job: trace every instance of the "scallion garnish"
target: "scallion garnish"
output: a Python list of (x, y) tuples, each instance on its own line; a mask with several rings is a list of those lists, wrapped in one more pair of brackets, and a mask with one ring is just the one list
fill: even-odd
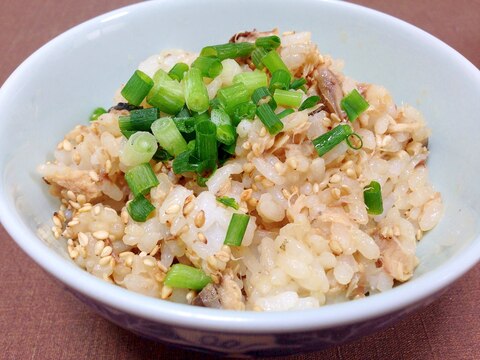
[(246, 87), (243, 83), (239, 82), (230, 86), (222, 88), (217, 92), (217, 98), (219, 99), (220, 103), (225, 110), (228, 114), (232, 114), (234, 107), (242, 103), (248, 102), (250, 98)]
[(252, 95), (252, 101), (256, 104), (269, 102), (271, 98), (271, 93), (267, 87), (262, 87), (255, 90)]
[(121, 151), (120, 157), (122, 162), (123, 163), (128, 166), (133, 166), (150, 161), (157, 150), (158, 146), (157, 141), (151, 133), (142, 131), (138, 131), (128, 137), (128, 139), (125, 143)]
[(203, 270), (179, 263), (178, 263), (171, 266), (166, 275), (164, 282), (164, 284), (172, 288), (182, 288), (196, 290), (198, 291), (203, 289), (206, 285), (212, 282), (212, 280)]
[(150, 131), (151, 126), (154, 121), (158, 118), (158, 108), (148, 108), (146, 109), (132, 110), (129, 115), (124, 116), (120, 116), (118, 120), (119, 127), (122, 133), (126, 131)]
[(236, 127), (239, 123), (241, 120), (246, 119), (252, 120), (255, 116), (256, 112), (256, 105), (250, 101), (236, 105), (238, 106), (235, 106), (232, 112), (232, 125)]
[(185, 98), (182, 85), (177, 81), (170, 78), (167, 73), (162, 70), (158, 70), (154, 77), (154, 86), (148, 94), (147, 97), (147, 102), (153, 106), (168, 114), (176, 114), (185, 106)]
[(223, 70), (223, 66), (219, 59), (215, 57), (199, 56), (191, 65), (191, 67), (200, 69), (202, 76), (210, 78), (214, 78), (218, 76)]
[(222, 197), (217, 197), (216, 200), (226, 206), (234, 209), (237, 210), (239, 209), (239, 206), (235, 199), (230, 197), (224, 196)]
[(370, 184), (364, 187), (364, 202), (366, 206), (368, 213), (372, 215), (379, 215), (383, 213), (383, 203), (380, 184), (376, 181), (371, 181)]
[(300, 106), (302, 102), (302, 94), (301, 92), (285, 90), (277, 89), (274, 93), (273, 97), (277, 104), (283, 106), (291, 107), (295, 107), (296, 108)]
[(267, 54), (267, 51), (263, 48), (256, 48), (251, 54), (251, 58), (254, 65), (255, 65), (256, 69), (262, 70), (265, 67), (263, 63), (262, 62), (263, 57)]
[(232, 125), (232, 122), (228, 114), (222, 109), (213, 109), (211, 112), (211, 120), (216, 126), (216, 137), (219, 142), (224, 144), (229, 145), (235, 142), (236, 137), (236, 133), (235, 129)]
[[(360, 135), (356, 133), (352, 133), (349, 137), (346, 138), (346, 142), (349, 147), (354, 150), (358, 150), (362, 148), (363, 146), (363, 140)], [(358, 138), (359, 144), (358, 146), (353, 145), (350, 140), (350, 136)]]
[(348, 125), (339, 125), (334, 128), (326, 133), (321, 135), (312, 141), (313, 144), (319, 156), (322, 156), (353, 134), (352, 128)]
[(150, 214), (155, 210), (155, 206), (151, 204), (151, 202), (142, 195), (138, 195), (131, 201), (127, 205), (127, 210), (129, 214), (134, 221), (141, 222), (145, 222)]
[(136, 105), (140, 105), (147, 95), (152, 88), (154, 84), (153, 80), (146, 74), (140, 70), (136, 70), (134, 73), (125, 85), (120, 94), (131, 104)]
[(152, 124), (151, 129), (160, 146), (166, 150), (172, 155), (176, 156), (183, 152), (187, 149), (187, 144), (185, 140), (181, 134), (174, 121), (169, 117), (164, 117), (157, 120)]
[(276, 135), (282, 130), (284, 126), (272, 109), (269, 104), (262, 104), (257, 107), (256, 114), (264, 125), (268, 131), (272, 135)]
[(304, 85), (305, 85), (307, 81), (306, 80), (305, 78), (297, 78), (299, 79), (295, 79), (290, 85), (290, 89), (294, 89), (295, 90), (299, 89)]
[(249, 215), (234, 213), (231, 219), (228, 227), (226, 236), (224, 242), (225, 245), (236, 246), (240, 246), (242, 243), (244, 235), (250, 219)]
[(315, 95), (313, 96), (311, 96), (304, 100), (302, 104), (300, 106), (298, 110), (301, 111), (308, 109), (315, 106), (320, 101), (320, 97)]
[(170, 154), (164, 149), (159, 147), (153, 157), (154, 160), (163, 162), (174, 159), (172, 158), (174, 157)]
[(256, 70), (252, 72), (245, 72), (237, 74), (233, 79), (233, 83), (243, 83), (245, 86), (250, 97), (254, 91), (258, 88), (267, 86), (267, 75), (263, 71)]
[(258, 48), (259, 47), (263, 48), (268, 51), (276, 49), (280, 46), (281, 42), (280, 38), (275, 35), (271, 35), (273, 36), (260, 37), (256, 39), (255, 44)]
[(275, 50), (272, 50), (266, 54), (261, 60), (262, 62), (267, 68), (270, 72), (272, 74), (277, 70), (281, 69), (286, 71), (289, 72), (289, 70), (283, 61), (280, 56)]
[(195, 149), (196, 147), (196, 156), (202, 164), (201, 171), (211, 171), (215, 168), (218, 155), (216, 135), (216, 127), (214, 123), (207, 120), (198, 122), (195, 126), (196, 138)]
[(181, 81), (183, 78), (186, 71), (188, 71), (189, 67), (187, 64), (180, 62), (174, 65), (168, 73), (169, 76), (174, 80)]
[(286, 109), (277, 114), (278, 118), (281, 119), (295, 112), (295, 110), (290, 108)]
[(221, 61), (228, 58), (234, 59), (236, 58), (249, 56), (254, 49), (255, 49), (255, 45), (253, 43), (245, 42), (238, 43), (229, 43), (223, 44), (204, 47), (201, 51), (200, 55), (210, 57), (217, 57)]
[(269, 91), (273, 92), (277, 89), (288, 89), (290, 84), (291, 76), (289, 71), (286, 71), (282, 69), (280, 69), (273, 72), (270, 81)]
[(149, 162), (147, 162), (136, 166), (126, 171), (125, 175), (125, 179), (130, 189), (135, 197), (137, 197), (140, 195), (144, 195), (148, 193), (150, 189), (158, 185), (159, 182)]
[(107, 113), (107, 110), (101, 107), (97, 107), (99, 108), (94, 109), (90, 116), (89, 120), (91, 121), (95, 121), (103, 114)]
[(350, 121), (352, 122), (366, 110), (369, 108), (369, 104), (355, 88), (341, 100), (341, 107), (346, 113)]
[(196, 68), (192, 68), (184, 74), (185, 88), (185, 97), (186, 103), (189, 109), (196, 112), (201, 113), (205, 111), (209, 108), (209, 101), (208, 92), (203, 80), (200, 69)]

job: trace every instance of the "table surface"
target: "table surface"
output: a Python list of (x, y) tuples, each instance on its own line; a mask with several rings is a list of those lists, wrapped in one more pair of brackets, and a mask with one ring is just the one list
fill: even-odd
[[(145, 359), (158, 358), (183, 359), (207, 359), (204, 355), (173, 348), (140, 338), (106, 321), (74, 298), (50, 278), (19, 249), (0, 224), (0, 242), (3, 254), (7, 254), (0, 263), (1, 282), (0, 289), (0, 359)], [(480, 265), (477, 265), (433, 304), (382, 331), (354, 342), (315, 353), (293, 356), (286, 359), (468, 359), (480, 358), (480, 305)], [(1, 0), (0, 24), (1, 28), (0, 37), (0, 85), (4, 82), (11, 72), (31, 53), (46, 42), (67, 29), (96, 15), (135, 2), (131, 0), (45, 0), (41, 1), (19, 0)], [(371, 0), (354, 0), (354, 2), (388, 13), (414, 24), (438, 37), (459, 51), (478, 67), (480, 66), (480, 0), (409, 0), (397, 1)]]

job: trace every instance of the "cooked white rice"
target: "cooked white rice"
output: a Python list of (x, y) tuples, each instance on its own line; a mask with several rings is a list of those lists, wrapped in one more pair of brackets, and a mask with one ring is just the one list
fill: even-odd
[[(67, 240), (69, 256), (80, 266), (97, 277), (142, 294), (185, 303), (195, 302), (196, 292), (182, 289), (172, 289), (163, 284), (166, 272), (176, 262), (196, 266), (212, 277), (217, 298), (204, 305), (239, 310), (275, 311), (318, 307), (325, 304), (359, 298), (390, 289), (397, 283), (410, 279), (418, 263), (415, 253), (417, 241), (439, 221), (443, 208), (440, 194), (429, 184), (426, 163), (429, 132), (420, 113), (409, 105), (397, 106), (386, 89), (381, 86), (356, 82), (341, 73), (341, 63), (319, 53), (308, 32), (283, 34), (280, 54), (293, 74), (308, 78), (308, 96), (320, 93), (317, 83), (319, 73), (328, 69), (338, 82), (337, 91), (344, 95), (357, 88), (371, 106), (352, 125), (363, 140), (363, 149), (354, 151), (342, 143), (320, 158), (310, 141), (344, 121), (327, 107), (296, 112), (282, 119), (284, 131), (274, 137), (270, 135), (257, 117), (254, 121), (242, 120), (237, 128), (238, 140), (234, 156), (207, 181), (207, 188), (199, 188), (192, 178), (174, 175), (170, 162), (162, 163), (151, 162), (161, 184), (150, 191), (151, 201), (156, 207), (155, 215), (143, 223), (133, 221), (126, 210), (126, 203), (131, 195), (123, 176), (128, 166), (122, 164), (120, 155), (125, 140), (118, 127), (118, 116), (129, 112), (113, 110), (88, 125), (77, 125), (58, 145), (53, 160), (38, 168), (54, 195), (61, 199), (61, 207), (54, 215), (53, 235)], [(241, 212), (248, 213), (251, 217), (241, 248), (222, 245), (233, 210), (216, 202), (216, 196), (230, 196), (239, 203)], [(138, 67), (151, 76), (159, 67), (168, 71), (178, 60), (191, 64), (197, 55), (174, 49), (151, 57)], [(384, 213), (377, 216), (367, 215), (362, 188), (373, 180), (382, 185)], [(223, 60), (223, 73), (207, 85), (210, 98), (214, 97), (219, 88), (231, 84), (234, 75), (250, 68), (233, 60)], [(239, 40), (252, 40), (257, 33), (249, 33)], [(119, 91), (115, 96), (115, 103), (125, 102)]]

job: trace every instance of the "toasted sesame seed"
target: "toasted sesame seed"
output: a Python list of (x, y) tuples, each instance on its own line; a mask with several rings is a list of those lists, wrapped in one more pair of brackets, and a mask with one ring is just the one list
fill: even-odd
[(341, 187), (341, 194), (343, 195), (347, 195), (351, 193), (351, 189), (348, 185), (342, 184)]
[(158, 162), (153, 168), (153, 169), (155, 173), (159, 173), (162, 170), (163, 164), (162, 162)]
[(250, 150), (251, 146), (251, 143), (249, 141), (245, 141), (242, 146), (242, 148), (246, 150)]
[(399, 228), (396, 224), (393, 228), (393, 235), (398, 237), (399, 235), (400, 237), (401, 233)]
[(157, 281), (161, 283), (162, 282), (163, 282), (166, 276), (164, 273), (156, 273), (154, 276)]
[(161, 297), (162, 299), (166, 299), (172, 295), (173, 291), (174, 290), (170, 287), (166, 285), (164, 285), (161, 292)]
[(78, 203), (74, 201), (70, 200), (68, 202), (72, 208), (77, 209), (77, 210), (81, 208), (81, 205)]
[(111, 246), (107, 246), (105, 247), (104, 247), (100, 254), (100, 257), (103, 257), (108, 256), (112, 254), (113, 248)]
[(178, 204), (174, 204), (170, 206), (166, 209), (165, 213), (168, 214), (173, 214), (177, 213), (180, 209), (180, 206)]
[(190, 290), (186, 295), (186, 299), (188, 303), (191, 303), (197, 295), (196, 291), (192, 290)]
[(72, 145), (69, 140), (65, 139), (63, 142), (63, 149), (68, 152), (69, 151), (71, 151), (73, 149)]
[(346, 175), (351, 178), (355, 178), (356, 177), (356, 173), (354, 169), (352, 168), (348, 168), (346, 171)]
[(101, 209), (100, 205), (96, 205), (98, 206), (94, 206), (93, 209), (93, 214), (97, 216), (100, 214), (101, 210)]
[(253, 164), (249, 162), (246, 162), (245, 164), (244, 162), (243, 169), (245, 173), (249, 173), (253, 171), (255, 168)]
[(97, 173), (94, 171), (92, 170), (88, 172), (88, 174), (93, 181), (95, 182), (99, 181), (99, 177)]
[(244, 190), (241, 194), (240, 198), (243, 202), (244, 201), (248, 200), (251, 196), (253, 192), (253, 190), (251, 189), (248, 189)]
[(285, 171), (285, 169), (283, 163), (279, 162), (278, 162), (276, 163), (275, 163), (274, 167), (278, 174), (282, 175)]
[(67, 244), (71, 246), (73, 246), (73, 238), (72, 240), (71, 238), (67, 240)]
[(76, 259), (74, 258), (78, 257), (79, 253), (78, 251), (70, 246), (69, 245), (68, 250), (69, 255), (72, 259)]
[(128, 212), (124, 209), (122, 209), (121, 214), (121, 219), (124, 224), (127, 224), (129, 220), (129, 216)]
[(63, 141), (61, 141), (61, 142), (57, 144), (57, 150), (62, 150), (63, 148)]
[(113, 260), (113, 258), (110, 254), (109, 256), (103, 257), (100, 259), (99, 264), (99, 265), (104, 266), (110, 263), (111, 260)]
[(341, 195), (341, 192), (339, 188), (332, 188), (331, 190), (331, 194), (333, 198), (337, 200), (340, 199)]
[(219, 260), (225, 263), (229, 261), (230, 259), (230, 253), (228, 253), (224, 251), (220, 251), (214, 254), (214, 256)]
[(332, 122), (329, 117), (324, 117), (322, 120), (322, 125), (327, 128), (331, 127), (332, 123)]
[(168, 271), (167, 267), (166, 267), (159, 261), (157, 261), (157, 265), (160, 270), (165, 273)]
[(256, 206), (258, 202), (257, 199), (256, 199), (252, 197), (252, 199), (251, 197), (248, 201), (248, 203), (251, 207), (255, 207)]
[(264, 178), (261, 182), (263, 186), (267, 188), (270, 187), (274, 186), (274, 183), (271, 181), (265, 178), (265, 180)]
[(203, 243), (205, 244), (207, 243), (207, 239), (203, 233), (201, 232), (200, 231), (197, 235), (198, 239)]
[(183, 212), (184, 216), (186, 216), (193, 210), (195, 205), (194, 204), (193, 202), (190, 202), (185, 205), (184, 204)]
[(333, 253), (333, 254), (338, 255), (342, 254), (343, 250), (338, 241), (334, 240), (330, 240), (329, 242), (329, 246)]
[(187, 232), (188, 232), (189, 228), (189, 226), (188, 225), (184, 225), (177, 233), (176, 235), (178, 235), (178, 236), (183, 234)]
[(416, 233), (416, 239), (418, 240), (422, 239), (423, 235), (423, 233), (421, 229), (418, 229)]
[(68, 190), (66, 194), (67, 194), (67, 196), (70, 200), (74, 201), (76, 200), (76, 196), (73, 191), (69, 190)]
[(217, 268), (217, 262), (216, 258), (212, 255), (211, 255), (207, 257), (207, 264), (214, 270), (218, 269)]
[(89, 241), (88, 237), (85, 233), (81, 232), (79, 232), (78, 235), (78, 240), (80, 245), (83, 246), (87, 246)]
[(121, 252), (118, 256), (121, 258), (133, 257), (134, 255), (134, 253), (130, 251), (123, 251), (125, 252)]
[(267, 133), (267, 132), (266, 128), (262, 126), (259, 133), (260, 137), (264, 137)]
[(146, 266), (150, 267), (154, 267), (155, 265), (155, 261), (150, 258), (146, 258), (143, 260), (143, 264)]
[(341, 122), (341, 120), (336, 113), (331, 113), (330, 116), (331, 119), (336, 122)]
[(258, 191), (258, 188), (256, 184), (254, 182), (251, 186), (252, 190), (254, 191)]
[(314, 183), (313, 186), (313, 191), (314, 193), (318, 193), (320, 189), (320, 187), (318, 183)]
[(340, 180), (342, 180), (340, 175), (339, 174), (335, 174), (330, 177), (330, 183), (338, 183), (342, 181)]
[(75, 141), (77, 144), (78, 144), (82, 142), (83, 140), (83, 136), (82, 134), (78, 134), (77, 136), (76, 134)]
[(203, 210), (202, 210), (198, 212), (194, 219), (194, 223), (197, 228), (198, 228), (202, 227), (205, 223), (205, 214)]
[(78, 212), (81, 213), (90, 211), (92, 209), (92, 205), (89, 203), (85, 203), (79, 210), (78, 208)]
[(99, 240), (95, 243), (94, 248), (94, 252), (97, 257), (101, 253), (105, 246), (105, 245), (104, 241), (100, 240)]
[(62, 223), (57, 215), (53, 216), (53, 223), (59, 228), (63, 227), (62, 226)]
[(100, 231), (94, 231), (92, 235), (96, 238), (100, 240), (104, 240), (108, 238), (109, 237), (109, 233), (107, 231), (103, 230), (98, 230)]
[(79, 224), (79, 220), (75, 218), (66, 225), (70, 227), (71, 227)]
[(110, 159), (107, 159), (105, 163), (105, 169), (106, 173), (109, 173), (110, 172), (112, 168), (112, 164)]

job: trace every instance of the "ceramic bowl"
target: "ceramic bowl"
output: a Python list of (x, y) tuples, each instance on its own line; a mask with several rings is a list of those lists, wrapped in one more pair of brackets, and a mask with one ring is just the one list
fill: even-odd
[[(317, 350), (329, 345), (341, 343), (383, 327), (405, 314), (429, 303), (444, 289), (480, 260), (480, 187), (477, 182), (480, 169), (478, 150), (480, 126), (477, 118), (480, 93), (480, 75), (478, 69), (450, 47), (420, 29), (387, 15), (344, 2), (311, 0), (226, 0), (164, 0), (144, 2), (114, 11), (88, 21), (55, 38), (32, 55), (11, 75), (0, 91), (0, 219), (17, 244), (38, 264), (78, 297), (112, 322), (143, 336), (187, 348), (233, 355), (272, 355)], [(432, 183), (442, 194), (446, 208), (442, 222), (421, 240), (418, 249), (420, 265), (410, 281), (384, 293), (355, 301), (325, 306), (315, 310), (280, 313), (233, 312), (183, 305), (146, 297), (102, 281), (78, 268), (65, 256), (65, 248), (40, 240), (37, 234), (48, 222), (57, 205), (36, 172), (36, 166), (51, 156), (55, 145), (73, 125), (86, 121), (92, 108), (111, 103), (114, 92), (141, 60), (166, 48), (180, 48), (198, 51), (203, 45), (226, 42), (233, 33), (248, 29), (271, 29), (311, 31), (322, 52), (345, 60), (345, 73), (360, 81), (382, 84), (391, 91), (397, 103), (410, 103), (422, 111), (431, 129), (429, 169)]]

